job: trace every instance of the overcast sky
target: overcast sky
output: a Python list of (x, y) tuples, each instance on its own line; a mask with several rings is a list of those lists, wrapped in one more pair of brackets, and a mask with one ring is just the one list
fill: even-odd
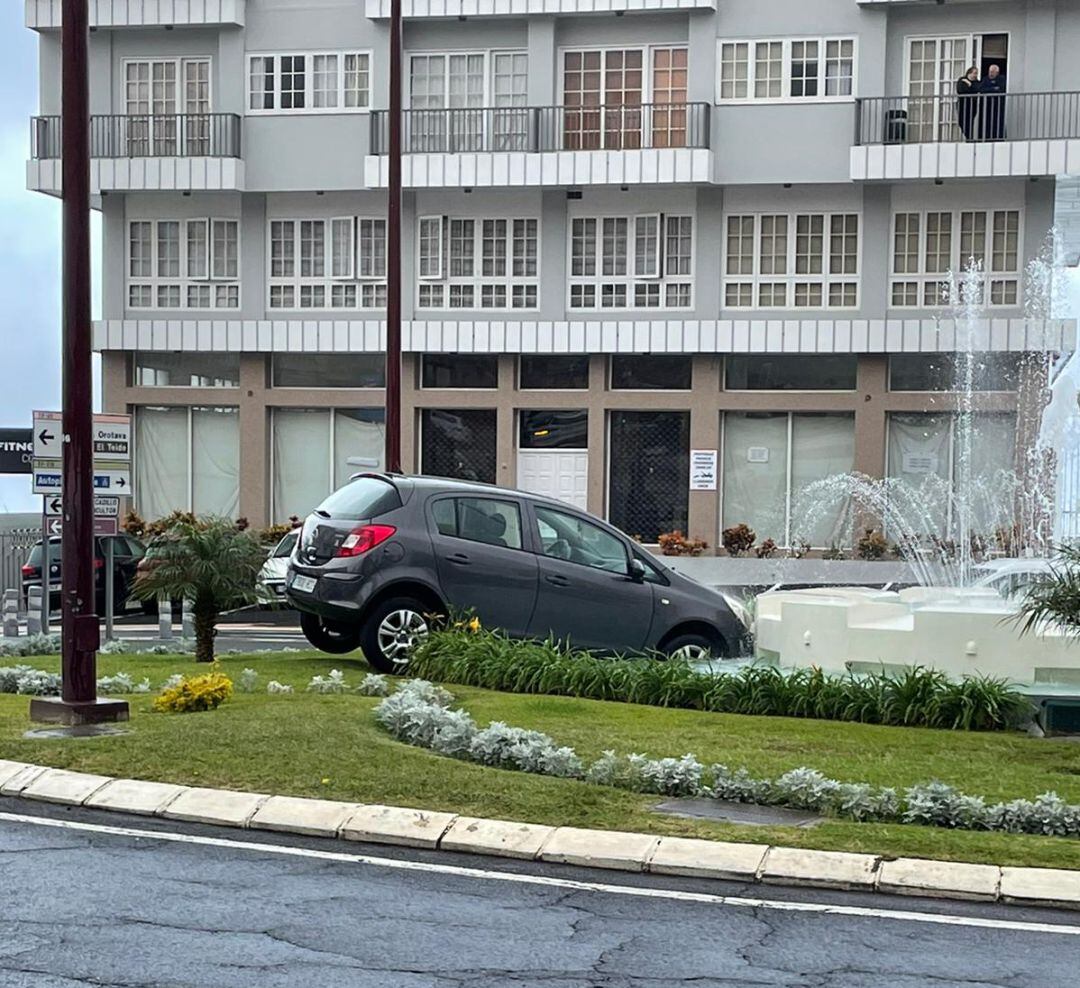
[[(6, 285), (0, 361), (0, 426), (29, 426), (33, 409), (59, 408), (60, 368), (60, 208), (58, 199), (26, 190), (26, 163), (29, 153), (29, 120), (37, 111), (37, 67), (36, 34), (24, 28), (24, 3), (13, 0), (0, 0), (0, 63), (3, 67), (0, 83), (5, 97), (0, 103), (0, 282)], [(41, 499), (30, 495), (30, 476), (0, 476), (0, 511), (27, 511), (39, 508)]]

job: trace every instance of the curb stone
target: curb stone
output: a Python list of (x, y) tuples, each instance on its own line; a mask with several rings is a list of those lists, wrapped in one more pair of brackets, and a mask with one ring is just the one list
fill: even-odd
[(532, 824), (461, 816), (451, 813), (204, 788), (91, 775), (0, 759), (0, 795), (41, 799), (61, 804), (229, 826), (550, 862), (597, 868), (722, 880), (810, 886), (954, 899), (974, 899), (1041, 907), (1080, 910), (1080, 871), (984, 865), (905, 858), (889, 860), (870, 854), (813, 850)]

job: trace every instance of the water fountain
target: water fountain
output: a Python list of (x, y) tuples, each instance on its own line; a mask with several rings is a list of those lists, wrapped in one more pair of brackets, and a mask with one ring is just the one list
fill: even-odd
[[(1080, 693), (1080, 649), (1058, 628), (1046, 628), (1021, 639), (1015, 621), (1017, 603), (975, 583), (977, 565), (984, 556), (1006, 553), (1048, 557), (1064, 529), (1054, 503), (1056, 490), (1075, 473), (1076, 493), (1080, 493), (1080, 416), (1077, 412), (1080, 366), (1072, 355), (1030, 352), (1020, 359), (1021, 407), (1017, 410), (1015, 467), (985, 465), (975, 377), (980, 370), (980, 338), (986, 324), (983, 299), (987, 286), (981, 263), (973, 258), (959, 277), (950, 276), (946, 295), (955, 325), (955, 395), (951, 459), (944, 475), (935, 465), (918, 484), (898, 477), (881, 479), (852, 474), (830, 477), (807, 486), (796, 501), (796, 516), (803, 531), (819, 530), (822, 518), (840, 516), (849, 534), (864, 523), (879, 526), (906, 557), (917, 585), (895, 593), (847, 587), (764, 593), (757, 601), (757, 655), (787, 666), (814, 665), (835, 672), (927, 665), (954, 675), (981, 673), (1006, 677), (1038, 693)], [(1060, 238), (1053, 232), (1041, 254), (1029, 266), (1026, 279), (1026, 313), (1032, 321), (1064, 317), (1068, 312)]]

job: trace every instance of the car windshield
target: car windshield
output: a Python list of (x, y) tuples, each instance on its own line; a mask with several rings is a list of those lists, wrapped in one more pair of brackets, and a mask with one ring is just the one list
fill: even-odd
[[(40, 566), (42, 560), (43, 552), (42, 543), (39, 542), (33, 546), (27, 559), (27, 565), (34, 566)], [(49, 553), (51, 562), (58, 562), (61, 554), (61, 543), (59, 539), (50, 539), (50, 544)]]
[(291, 531), (283, 537), (274, 550), (272, 554), (272, 558), (281, 558), (290, 556), (297, 541), (298, 535), (298, 531)]
[(401, 506), (401, 500), (397, 490), (389, 481), (375, 476), (361, 476), (329, 495), (315, 511), (325, 517), (352, 520), (366, 520), (371, 519)]

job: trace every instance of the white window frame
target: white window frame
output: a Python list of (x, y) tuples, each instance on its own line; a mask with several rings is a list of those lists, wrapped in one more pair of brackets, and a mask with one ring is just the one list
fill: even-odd
[[(613, 212), (605, 213), (586, 210), (568, 216), (566, 240), (567, 309), (574, 312), (667, 311), (692, 311), (695, 303), (695, 284), (697, 257), (698, 222), (695, 210), (688, 208), (677, 208), (669, 211), (636, 213)], [(627, 223), (626, 274), (604, 276), (603, 271), (604, 249), (604, 221), (623, 219)], [(689, 273), (669, 275), (667, 271), (667, 252), (668, 220), (687, 218), (691, 221)], [(659, 220), (656, 275), (636, 275), (636, 247), (638, 223), (654, 217)], [(594, 275), (573, 275), (574, 222), (595, 220)], [(658, 305), (636, 305), (636, 288), (644, 286), (658, 286)], [(603, 304), (605, 287), (625, 287), (626, 304), (617, 306)], [(577, 305), (573, 303), (574, 287), (593, 286), (593, 305)], [(675, 290), (689, 284), (689, 302), (685, 305), (668, 305), (669, 289)]]
[[(266, 309), (273, 312), (321, 312), (372, 311), (385, 309), (385, 303), (379, 304), (381, 295), (385, 299), (387, 279), (386, 270), (386, 216), (355, 215), (311, 216), (268, 216), (266, 223), (265, 248), (266, 278)], [(323, 274), (319, 276), (305, 276), (301, 274), (301, 226), (305, 223), (323, 223)], [(364, 274), (359, 253), (361, 248), (360, 225), (365, 222), (383, 224), (383, 273)], [(292, 229), (293, 272), (291, 276), (273, 276), (273, 227), (275, 223), (290, 224)], [(334, 236), (334, 225), (343, 222), (348, 223), (349, 255), (344, 270), (348, 273), (335, 274), (335, 263), (339, 259)], [(301, 305), (303, 288), (322, 289), (323, 305)], [(335, 287), (344, 296), (349, 285), (355, 292), (355, 305), (334, 305)], [(273, 303), (274, 289), (291, 289), (293, 305), (277, 305)], [(374, 271), (376, 254), (372, 254), (369, 267)], [(364, 304), (365, 289), (373, 304)]]
[[(451, 214), (437, 215), (428, 214), (417, 217), (416, 257), (417, 285), (415, 307), (423, 312), (442, 311), (477, 311), (536, 312), (540, 306), (542, 245), (541, 220), (539, 216), (519, 215), (504, 216)], [(473, 274), (469, 276), (450, 276), (450, 223), (460, 220), (470, 221), (474, 224), (472, 250)], [(505, 274), (488, 276), (483, 275), (484, 249), (484, 224), (489, 221), (505, 222)], [(514, 275), (514, 227), (517, 222), (534, 223), (536, 231), (535, 274), (527, 275)], [(437, 274), (421, 274), (421, 224), (436, 223), (439, 229)], [(451, 306), (452, 288), (460, 285), (473, 286), (472, 306)], [(505, 305), (483, 305), (484, 287), (504, 290)], [(514, 306), (514, 293), (517, 288), (527, 295), (531, 287), (535, 304)], [(425, 302), (425, 296), (437, 294), (441, 301), (438, 305)]]
[[(814, 36), (734, 38), (722, 37), (717, 41), (716, 102), (722, 104), (768, 103), (775, 104), (846, 103), (854, 102), (858, 94), (859, 40), (857, 36), (844, 34)], [(792, 51), (793, 43), (816, 42), (818, 46), (818, 94), (811, 96), (791, 96), (792, 74)], [(782, 44), (782, 56), (781, 95), (777, 97), (759, 97), (754, 95), (756, 62), (756, 51), (758, 44)], [(827, 75), (827, 47), (830, 42), (851, 42), (853, 46), (852, 61), (851, 94), (826, 95)], [(722, 93), (721, 69), (723, 62), (724, 45), (747, 44), (747, 97), (725, 97)]]
[[(241, 288), (242, 252), (240, 218), (227, 216), (153, 217), (127, 216), (125, 220), (125, 308), (135, 311), (214, 311), (239, 313), (242, 305)], [(217, 259), (214, 246), (214, 227), (215, 223), (231, 223), (236, 228), (236, 277), (214, 274), (214, 264)], [(177, 223), (179, 230), (179, 273), (177, 277), (162, 277), (158, 271), (158, 245), (159, 227), (160, 223)], [(131, 268), (133, 259), (131, 229), (135, 223), (148, 223), (150, 227), (150, 251), (151, 275), (147, 277), (132, 277)], [(188, 235), (189, 224), (204, 224), (206, 239), (203, 256), (204, 273), (194, 274), (189, 271)], [(206, 284), (210, 289), (210, 306), (188, 305), (189, 287)], [(180, 305), (162, 307), (158, 305), (158, 288), (175, 285), (180, 291)], [(132, 289), (136, 286), (149, 286), (151, 293), (151, 305), (132, 305)], [(235, 306), (217, 304), (219, 288), (227, 291), (235, 287), (237, 302)]]
[[(821, 310), (853, 312), (859, 309), (862, 297), (861, 282), (863, 268), (864, 220), (861, 211), (854, 209), (823, 210), (809, 209), (790, 212), (735, 210), (723, 215), (721, 233), (722, 240), (721, 263), (721, 308), (734, 311), (769, 310), (790, 310), (809, 311)], [(786, 268), (783, 274), (761, 273), (761, 256), (762, 217), (785, 216), (787, 223)], [(798, 219), (805, 216), (823, 218), (822, 272), (818, 273), (796, 273), (798, 231)], [(857, 270), (853, 273), (831, 271), (831, 228), (833, 218), (855, 216), (858, 226), (855, 259)], [(732, 218), (752, 218), (753, 271), (749, 274), (728, 274), (728, 224)], [(781, 283), (786, 286), (785, 304), (781, 306), (759, 304), (761, 285)], [(796, 305), (796, 284), (821, 284), (822, 298), (820, 305)], [(855, 284), (855, 302), (851, 305), (829, 305), (830, 287), (850, 283)], [(751, 305), (730, 304), (727, 298), (727, 288), (733, 283), (751, 285)]]
[[(214, 60), (212, 54), (197, 55), (129, 56), (121, 59), (121, 73), (120, 84), (123, 90), (122, 99), (125, 115), (132, 115), (128, 109), (127, 84), (128, 64), (144, 64), (174, 63), (176, 67), (176, 102), (178, 115), (183, 115), (189, 112), (186, 107), (187, 99), (184, 70), (186, 64), (206, 62), (208, 66), (207, 83), (207, 93), (208, 113), (214, 113)], [(154, 117), (152, 112), (146, 116)], [(151, 69), (151, 86), (153, 81)]]
[[(995, 311), (1015, 309), (1024, 306), (1024, 233), (1025, 211), (1021, 206), (998, 207), (984, 208), (922, 209), (895, 208), (890, 218), (889, 233), (889, 270), (887, 308), (907, 311), (943, 309), (948, 307), (948, 300), (942, 299), (932, 304), (925, 301), (927, 287), (935, 283), (945, 286), (949, 269), (962, 280), (968, 259), (961, 256), (962, 228), (962, 215), (968, 213), (984, 215), (986, 221), (983, 280), (984, 284), (982, 306)], [(926, 273), (927, 216), (936, 213), (951, 214), (950, 268), (945, 272)], [(1015, 213), (1017, 217), (1016, 267), (1012, 270), (993, 270), (993, 247), (994, 217), (996, 213)], [(918, 247), (918, 271), (913, 273), (896, 273), (896, 218), (902, 214), (917, 214), (919, 218)], [(1015, 283), (1016, 297), (1015, 302), (993, 303), (991, 287), (994, 282)], [(917, 300), (915, 304), (898, 304), (893, 301), (893, 286), (906, 283), (917, 284)]]
[[(443, 106), (439, 108), (426, 108), (433, 112), (439, 109), (449, 109), (449, 58), (454, 57), (480, 56), (484, 59), (483, 78), (483, 94), (481, 106), (476, 108), (462, 107), (453, 109), (489, 109), (494, 107), (494, 81), (495, 61), (497, 56), (512, 55), (524, 55), (528, 59), (528, 50), (524, 48), (505, 48), (500, 47), (489, 49), (423, 49), (407, 51), (403, 66), (403, 104), (405, 109), (412, 109), (412, 67), (414, 58), (444, 57), (444, 75)], [(528, 105), (528, 95), (526, 90), (526, 105)]]
[[(295, 115), (364, 114), (371, 112), (372, 79), (374, 55), (372, 49), (360, 48), (330, 49), (251, 51), (245, 53), (245, 115), (257, 116), (266, 115)], [(300, 108), (283, 108), (281, 104), (282, 95), (281, 82), (281, 57), (304, 57), (304, 106)], [(322, 107), (314, 106), (315, 88), (314, 60), (316, 56), (337, 56), (337, 105)], [(274, 60), (273, 107), (252, 108), (252, 100), (255, 93), (252, 86), (252, 63), (255, 58), (263, 59), (270, 58)], [(367, 57), (367, 71), (366, 104), (361, 106), (346, 106), (346, 57), (355, 56)]]

